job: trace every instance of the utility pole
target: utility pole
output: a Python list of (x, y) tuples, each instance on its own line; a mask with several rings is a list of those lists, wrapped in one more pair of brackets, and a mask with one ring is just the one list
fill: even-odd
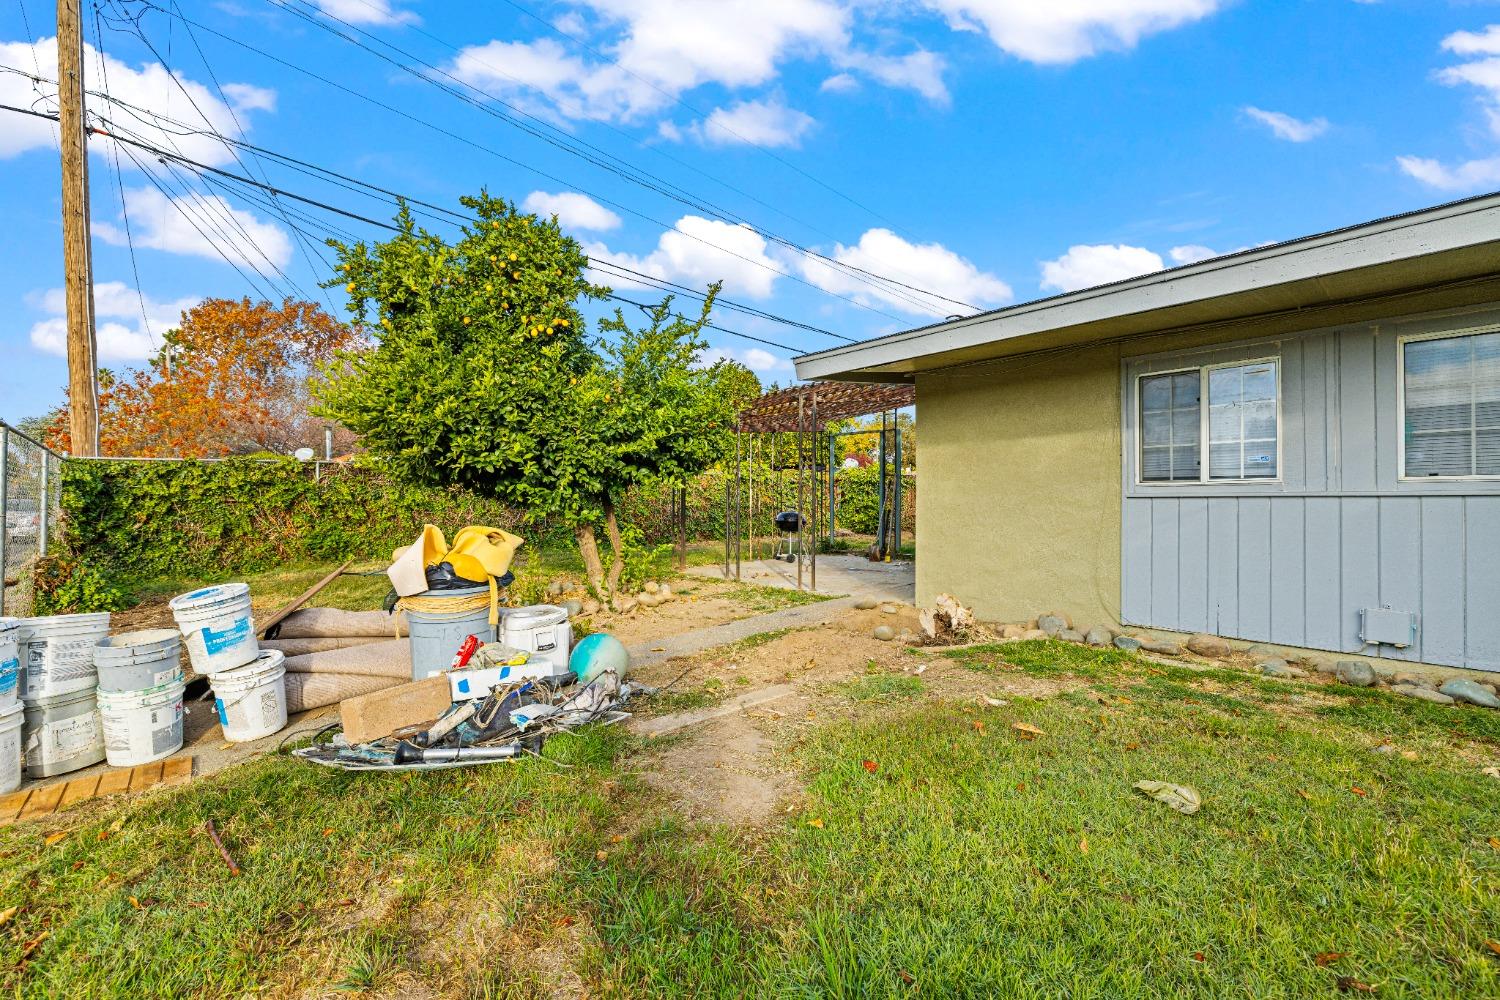
[(98, 454), (97, 348), (94, 315), (87, 150), (87, 127), (85, 116), (81, 11), (80, 0), (57, 0), (58, 87), (62, 188), (71, 454), (90, 458)]

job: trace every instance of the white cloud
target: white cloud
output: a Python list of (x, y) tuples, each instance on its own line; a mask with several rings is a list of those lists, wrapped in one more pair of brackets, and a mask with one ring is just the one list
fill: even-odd
[(222, 88), (236, 112), (260, 111), (275, 112), (277, 103), (277, 91), (243, 83), (226, 83)]
[(1035, 63), (1070, 63), (1103, 51), (1132, 49), (1143, 37), (1207, 17), (1217, 11), (1224, 0), (923, 0), (926, 6), (944, 15), (953, 29), (985, 32), (1002, 51)]
[[(657, 278), (697, 287), (723, 280), (726, 294), (762, 298), (769, 296), (780, 269), (766, 253), (766, 240), (749, 228), (689, 215), (678, 220), (673, 230), (663, 233), (654, 251), (644, 256), (613, 252), (600, 242), (583, 247), (591, 259), (614, 263)], [(598, 280), (616, 287), (646, 287), (598, 270)]]
[(717, 0), (713, 3), (684, 4), (674, 0), (580, 0), (599, 18), (599, 29), (611, 38), (597, 40), (597, 46), (617, 62), (581, 59), (551, 39), (507, 42), (498, 40), (461, 49), (448, 69), (453, 75), (491, 93), (533, 103), (536, 99), (529, 89), (540, 91), (548, 105), (568, 119), (635, 120), (666, 107), (681, 93), (708, 82), (732, 88), (760, 85), (776, 77), (781, 61), (797, 56), (846, 48), (850, 13), (834, 0)]
[(1440, 190), (1456, 192), (1476, 190), (1500, 186), (1500, 156), (1465, 161), (1450, 167), (1434, 159), (1411, 156), (1399, 156), (1396, 161), (1403, 172), (1427, 185)]
[[(1436, 74), (1436, 80), (1448, 86), (1473, 86), (1480, 90), (1480, 107), (1491, 135), (1500, 139), (1500, 25), (1490, 25), (1482, 32), (1458, 31), (1443, 39), (1442, 48), (1457, 55), (1483, 57), (1443, 69)], [(1433, 188), (1451, 192), (1465, 192), (1500, 186), (1500, 156), (1478, 157), (1449, 166), (1434, 158), (1404, 155), (1397, 157), (1397, 165), (1404, 173)]]
[(826, 78), (819, 87), (820, 91), (827, 93), (847, 93), (859, 89), (859, 81), (851, 73), (842, 72)]
[(827, 291), (848, 296), (865, 303), (878, 301), (915, 315), (939, 317), (973, 311), (958, 303), (966, 303), (979, 308), (1008, 304), (1014, 297), (1011, 287), (940, 244), (913, 244), (883, 227), (867, 230), (855, 246), (837, 245), (830, 256), (838, 262), (936, 293), (931, 295), (889, 284), (871, 283), (867, 277), (846, 271), (825, 261), (804, 256), (796, 262), (806, 280)]
[(759, 347), (740, 349), (728, 347), (709, 347), (702, 351), (698, 358), (698, 365), (706, 368), (721, 360), (728, 360), (738, 362), (759, 375), (780, 375), (792, 372), (794, 367), (790, 359), (776, 355)]
[(1320, 117), (1308, 120), (1299, 119), (1285, 113), (1265, 110), (1252, 106), (1246, 106), (1243, 110), (1246, 115), (1269, 128), (1277, 138), (1296, 143), (1307, 142), (1324, 134), (1329, 129), (1329, 123), (1326, 118)]
[(1487, 26), (1483, 32), (1457, 31), (1442, 39), (1441, 48), (1459, 55), (1500, 55), (1500, 24)]
[(555, 215), (561, 225), (569, 228), (593, 231), (604, 231), (618, 228), (623, 221), (617, 214), (585, 195), (575, 192), (550, 193), (542, 191), (533, 191), (522, 201), (522, 208), (528, 212), (546, 216)]
[[(157, 349), (165, 332), (179, 325), (182, 313), (201, 300), (196, 295), (169, 302), (158, 302), (147, 296), (138, 296), (136, 290), (119, 281), (95, 283), (96, 335), (100, 361), (143, 361)], [(27, 296), (28, 300), (52, 315), (30, 327), (30, 341), (33, 347), (45, 353), (66, 357), (65, 292), (60, 287)]]
[[(951, 98), (942, 76), (946, 68), (946, 61), (942, 56), (923, 49), (900, 56), (880, 55), (855, 51), (850, 51), (835, 57), (836, 63), (846, 69), (856, 69), (887, 86), (914, 90), (934, 103), (947, 104)], [(823, 82), (822, 89), (829, 90), (829, 80)]]
[[(125, 202), (131, 227), (128, 235), (136, 246), (201, 257), (217, 261), (225, 257), (237, 264), (263, 274), (284, 266), (291, 260), (293, 249), (289, 235), (277, 225), (259, 220), (251, 213), (235, 208), (225, 199), (216, 195), (203, 195), (193, 198), (170, 198), (154, 188), (126, 189)], [(103, 222), (94, 222), (93, 233), (107, 243), (125, 245), (128, 238), (124, 228)]]
[[(235, 137), (238, 131), (232, 110), (206, 87), (179, 74), (177, 78), (201, 113), (193, 109), (166, 70), (156, 63), (145, 64), (138, 70), (109, 56), (105, 57), (110, 93), (122, 101), (162, 114), (189, 126)], [(143, 141), (213, 165), (231, 162), (233, 157), (223, 142), (201, 135), (180, 135), (124, 114), (100, 98), (87, 97), (88, 111), (118, 121)], [(37, 149), (54, 148), (56, 124), (24, 116), (9, 116), (0, 134), (0, 159)], [(42, 78), (57, 79), (56, 38), (41, 38), (33, 45), (23, 42), (0, 43), (0, 63), (36, 72)], [(15, 74), (0, 74), (0, 103), (56, 113), (56, 85), (45, 83), (34, 84), (30, 79)], [(243, 84), (226, 84), (225, 93), (251, 99), (241, 110), (268, 110), (266, 103), (274, 104), (274, 92)], [(91, 46), (84, 45), (85, 86), (98, 91), (103, 89), (98, 73), (98, 55)], [(107, 149), (107, 143), (95, 142), (91, 147), (97, 152)]]
[(800, 111), (787, 107), (780, 97), (772, 97), (762, 100), (743, 101), (727, 108), (715, 108), (703, 122), (691, 125), (687, 130), (708, 145), (751, 144), (766, 147), (785, 147), (798, 145), (803, 137), (814, 125), (814, 118)]
[(1192, 244), (1172, 247), (1169, 251), (1169, 257), (1175, 264), (1182, 265), (1194, 263), (1220, 256), (1220, 252), (1203, 245)]
[(324, 12), (351, 24), (379, 26), (394, 26), (418, 23), (420, 19), (412, 12), (397, 8), (388, 0), (313, 0), (315, 6)]
[(1051, 291), (1071, 292), (1162, 270), (1165, 266), (1162, 258), (1156, 253), (1144, 248), (1126, 245), (1075, 245), (1059, 258), (1041, 263), (1042, 289)]

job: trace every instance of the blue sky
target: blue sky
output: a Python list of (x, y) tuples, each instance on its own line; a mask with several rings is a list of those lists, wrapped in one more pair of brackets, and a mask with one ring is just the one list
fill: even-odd
[[(1198, 259), (1500, 188), (1500, 0), (600, 0), (464, 3), (427, 0), (160, 0), (166, 11), (117, 0), (86, 10), (90, 83), (134, 107), (91, 99), (90, 110), (158, 146), (378, 219), (392, 207), (262, 158), (239, 163), (221, 142), (167, 124), (221, 133), (444, 206), (482, 186), (528, 207), (555, 212), (597, 259), (695, 288), (721, 277), (733, 301), (857, 339)], [(139, 363), (184, 306), (204, 297), (312, 293), (327, 271), (310, 239), (335, 230), (378, 239), (379, 229), (290, 202), (307, 220), (140, 156), (140, 166), (98, 137), (90, 143), (101, 363), (116, 369)], [(48, 123), (0, 111), (0, 213), (7, 222), (0, 282), (0, 417), (13, 421), (55, 406), (67, 377), (62, 350), (60, 195), (55, 141)], [(717, 322), (780, 347), (713, 332), (712, 347), (786, 383), (792, 354), (838, 344), (828, 335), (726, 310)], [(23, 0), (0, 7), (0, 64), (48, 79), (55, 73), (53, 3)], [(0, 103), (47, 109), (48, 87), (20, 74), (0, 71)], [(617, 292), (641, 302), (659, 294), (612, 278)], [(491, 113), (506, 112), (557, 141), (545, 142)], [(582, 142), (613, 171), (557, 147)], [(387, 62), (318, 25), (377, 47), (387, 43)], [(875, 283), (856, 268), (902, 283)]]

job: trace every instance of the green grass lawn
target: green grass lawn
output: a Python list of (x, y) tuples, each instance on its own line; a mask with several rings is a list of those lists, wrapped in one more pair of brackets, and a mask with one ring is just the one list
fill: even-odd
[[(595, 731), (549, 744), (549, 760), (435, 775), (343, 777), (277, 756), (138, 802), (99, 807), (50, 848), (36, 824), (0, 830), (0, 905), (21, 908), (0, 931), (0, 987), (23, 996), (243, 995), (259, 984), (400, 996), (415, 979), (443, 997), (548, 995), (516, 956), (574, 921), (588, 929), (565, 955), (595, 995), (726, 997), (1332, 997), (1344, 995), (1421, 998), (1500, 997), (1500, 875), (1500, 782), (1480, 772), (1500, 760), (1500, 712), (1433, 706), (1377, 691), (1303, 687), (1223, 669), (1198, 671), (1057, 643), (1020, 643), (950, 654), (967, 668), (1056, 687), (1044, 700), (1010, 696), (1004, 708), (937, 700), (933, 679), (872, 671), (831, 693), (846, 715), (806, 729), (777, 757), (806, 782), (803, 805), (756, 830), (687, 826), (634, 772), (650, 760), (620, 731)], [(1204, 798), (1200, 813), (1185, 817), (1131, 789), (1142, 778), (1192, 784)], [(234, 880), (199, 828), (214, 818), (245, 872)], [(459, 973), (432, 960), (424, 944), (444, 938), (467, 947)], [(1044, 731), (1028, 741), (1010, 727), (1020, 721)], [(1389, 738), (1398, 752), (1371, 751)]]

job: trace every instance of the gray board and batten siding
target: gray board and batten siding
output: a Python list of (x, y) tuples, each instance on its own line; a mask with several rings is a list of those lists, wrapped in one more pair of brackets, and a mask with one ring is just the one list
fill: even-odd
[[(1500, 475), (1403, 477), (1404, 420), (1402, 408), (1403, 345), (1452, 334), (1500, 330), (1500, 304), (1493, 308), (1327, 328), (1284, 337), (1126, 359), (1122, 366), (1123, 427), (1122, 622), (1185, 632), (1201, 631), (1253, 641), (1500, 671)], [(1163, 373), (1274, 361), (1279, 413), (1275, 449), (1245, 447), (1243, 464), (1274, 463), (1275, 478), (1198, 482), (1141, 481), (1140, 379)], [(1367, 644), (1361, 639), (1362, 611), (1386, 608), (1383, 624), (1413, 616), (1409, 645)], [(1477, 455), (1500, 438), (1493, 432), (1469, 451)], [(1147, 475), (1162, 475), (1159, 449), (1149, 463)], [(1155, 406), (1161, 406), (1161, 379), (1152, 382)], [(1491, 451), (1481, 468), (1497, 472)], [(1162, 427), (1160, 411), (1153, 411), (1154, 428)], [(1493, 387), (1493, 359), (1485, 377)]]

